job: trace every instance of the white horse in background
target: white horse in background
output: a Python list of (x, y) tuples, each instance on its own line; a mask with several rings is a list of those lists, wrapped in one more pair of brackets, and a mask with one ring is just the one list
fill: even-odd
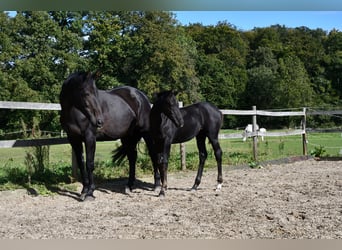
[[(242, 134), (244, 143), (247, 139), (248, 135), (249, 134), (253, 132), (253, 126), (252, 124), (248, 124), (245, 128), (244, 132)], [(261, 133), (261, 140), (264, 141), (264, 135), (266, 132), (266, 128), (260, 128), (259, 130), (259, 126), (260, 125), (256, 124), (256, 131)]]
[(266, 132), (267, 132), (266, 128), (260, 128), (259, 131), (261, 133), (260, 137), (261, 135), (261, 140), (264, 141), (264, 137)]

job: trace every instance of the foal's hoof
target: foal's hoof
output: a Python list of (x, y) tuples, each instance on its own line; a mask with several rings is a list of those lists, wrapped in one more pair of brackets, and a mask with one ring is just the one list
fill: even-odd
[(165, 191), (164, 190), (160, 190), (158, 197), (163, 198), (165, 198)]
[(215, 191), (217, 192), (221, 191), (222, 187), (222, 183), (219, 183), (216, 188)]
[(160, 185), (156, 185), (155, 187), (154, 185), (154, 192), (156, 192), (156, 193), (161, 191), (161, 186)]
[(125, 186), (125, 188), (124, 193), (128, 195), (132, 193), (132, 188), (128, 186)]
[(194, 184), (190, 191), (192, 192), (196, 192), (197, 191), (198, 185)]

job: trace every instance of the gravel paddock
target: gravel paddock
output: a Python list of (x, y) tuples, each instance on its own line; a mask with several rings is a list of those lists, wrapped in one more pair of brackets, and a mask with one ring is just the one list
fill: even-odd
[(317, 161), (311, 159), (285, 164), (271, 164), (258, 169), (223, 167), (224, 185), (220, 192), (215, 192), (217, 169), (205, 170), (198, 192), (190, 192), (196, 173), (192, 171), (169, 174), (169, 187), (165, 198), (161, 199), (151, 188), (152, 178), (138, 179), (137, 188), (129, 195), (123, 194), (124, 181), (120, 180), (98, 186), (94, 194), (97, 198), (93, 201), (79, 202), (77, 194), (61, 190), (52, 196), (29, 196), (26, 190), (6, 191), (0, 192), (0, 239), (7, 239), (199, 239), (342, 239), (342, 161)]

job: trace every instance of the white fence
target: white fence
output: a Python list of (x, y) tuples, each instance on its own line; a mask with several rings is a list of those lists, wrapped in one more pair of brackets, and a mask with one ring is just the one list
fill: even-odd
[[(274, 136), (279, 136), (302, 135), (303, 150), (303, 154), (307, 155), (306, 126), (306, 115), (342, 115), (342, 110), (330, 111), (307, 111), (304, 107), (302, 111), (292, 111), (280, 112), (257, 110), (255, 106), (253, 106), (252, 110), (233, 110), (227, 109), (221, 110), (223, 115), (235, 115), (252, 116), (252, 121), (255, 126), (257, 123), (257, 116), (270, 116), (275, 117), (298, 116), (302, 116), (302, 127), (303, 128), (284, 132), (268, 132), (262, 133), (255, 130), (247, 136), (253, 137), (253, 153), (255, 160), (257, 157), (257, 136), (265, 136), (269, 137)], [(46, 145), (67, 144), (68, 142), (67, 138), (52, 138), (50, 139), (41, 139), (19, 140), (4, 140), (0, 141), (0, 148), (23, 147)], [(0, 101), (0, 109), (15, 109), (38, 110), (61, 110), (60, 104), (48, 103), (15, 102), (4, 101)], [(233, 133), (235, 134), (220, 134), (218, 138), (225, 139), (242, 138), (242, 134)]]
[[(44, 145), (48, 145), (65, 144), (69, 141), (65, 138), (52, 138), (50, 139), (41, 139), (19, 140), (6, 140), (0, 141), (0, 148), (23, 147)], [(60, 104), (50, 103), (42, 103), (22, 102), (18, 102), (0, 101), (0, 109), (15, 109), (38, 110), (61, 110)], [(262, 116), (274, 116), (278, 117), (285, 116), (305, 116), (305, 111), (297, 112), (274, 112), (259, 110), (254, 109), (252, 110), (235, 110), (225, 109), (221, 111), (223, 115), (229, 115)], [(298, 135), (306, 133), (304, 130), (292, 130), (294, 131), (280, 132), (271, 132), (261, 133), (257, 131), (253, 131), (253, 132), (247, 135), (250, 137), (254, 137), (262, 135), (265, 136), (281, 136)], [(220, 134), (218, 138), (225, 139), (242, 138), (242, 134), (235, 134)]]

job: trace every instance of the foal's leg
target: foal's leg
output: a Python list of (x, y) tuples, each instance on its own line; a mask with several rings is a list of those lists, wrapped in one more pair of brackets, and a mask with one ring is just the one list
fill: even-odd
[(167, 189), (167, 179), (168, 161), (169, 157), (171, 148), (171, 143), (167, 142), (164, 142), (162, 152), (157, 154), (158, 159), (158, 163), (161, 181), (161, 189), (159, 195), (160, 197), (164, 197), (165, 196), (165, 192)]
[(197, 190), (198, 186), (200, 185), (203, 172), (204, 165), (205, 161), (207, 158), (207, 152), (206, 148), (205, 143), (206, 136), (203, 134), (201, 133), (197, 135), (196, 139), (197, 145), (199, 152), (199, 165), (197, 175), (195, 179), (195, 182), (192, 188), (192, 190)]
[(212, 145), (214, 151), (215, 157), (217, 163), (218, 173), (217, 182), (218, 182), (216, 190), (217, 191), (221, 190), (223, 181), (222, 172), (222, 152), (217, 135), (216, 137), (209, 137), (209, 140)]
[(155, 190), (159, 187), (161, 186), (160, 179), (160, 175), (158, 167), (157, 159), (157, 155), (155, 146), (151, 137), (149, 134), (144, 134), (143, 137), (148, 149), (149, 155), (151, 159), (154, 171), (154, 188)]
[(128, 182), (126, 187), (125, 192), (128, 193), (132, 191), (135, 180), (135, 170), (137, 158), (137, 147), (136, 149), (137, 144), (140, 139), (140, 137), (138, 136), (129, 136), (131, 137), (124, 138), (121, 140), (124, 148), (125, 147), (126, 148), (127, 156), (129, 163), (129, 175)]

